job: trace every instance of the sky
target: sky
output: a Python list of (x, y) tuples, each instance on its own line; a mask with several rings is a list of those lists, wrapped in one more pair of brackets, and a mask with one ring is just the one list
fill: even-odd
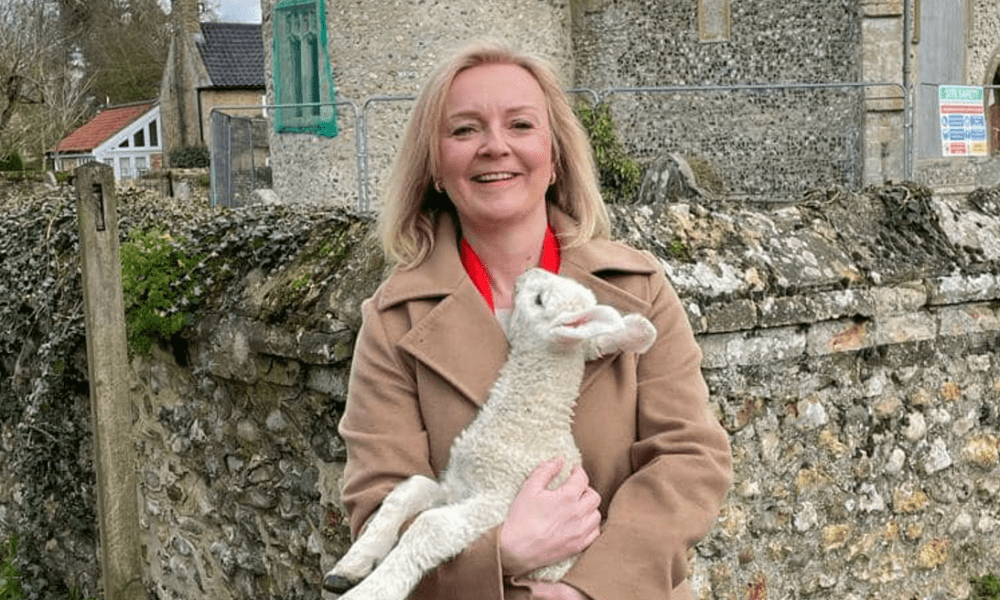
[(221, 22), (261, 23), (260, 4), (260, 0), (216, 0), (219, 10)]

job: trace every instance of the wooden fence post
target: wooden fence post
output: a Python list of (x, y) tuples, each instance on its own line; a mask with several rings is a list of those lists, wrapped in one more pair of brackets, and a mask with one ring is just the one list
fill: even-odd
[(113, 168), (93, 161), (75, 170), (82, 268), (82, 276), (93, 431), (101, 568), (104, 596), (108, 600), (146, 600), (146, 593), (142, 581), (142, 558), (139, 535), (136, 452), (132, 434), (132, 414), (119, 250), (116, 201)]

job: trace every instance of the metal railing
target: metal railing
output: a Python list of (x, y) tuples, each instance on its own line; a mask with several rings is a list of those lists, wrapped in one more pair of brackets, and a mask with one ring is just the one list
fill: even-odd
[(391, 95), (387, 96), (376, 96), (368, 98), (364, 103), (359, 124), (359, 132), (358, 136), (362, 141), (362, 152), (358, 154), (359, 176), (363, 177), (361, 186), (365, 191), (359, 197), (358, 209), (367, 211), (371, 209), (368, 192), (371, 185), (368, 160), (369, 139), (368, 126), (371, 116), (371, 111), (374, 105), (401, 102), (412, 102), (417, 98), (412, 95)]
[[(645, 103), (641, 115), (625, 114), (628, 119), (646, 129), (681, 133), (667, 141), (657, 140), (655, 150), (631, 139), (633, 130), (621, 132), (627, 147), (641, 155), (686, 147), (693, 153), (718, 159), (726, 170), (728, 161), (743, 161), (745, 169), (755, 175), (756, 186), (746, 192), (767, 194), (771, 191), (762, 182), (781, 179), (797, 166), (806, 172), (798, 172), (796, 183), (803, 182), (811, 175), (817, 175), (814, 185), (833, 184), (856, 187), (863, 184), (865, 151), (862, 147), (867, 102), (889, 100), (901, 103), (902, 108), (896, 136), (901, 146), (897, 156), (898, 170), (905, 179), (912, 179), (914, 168), (913, 102), (902, 84), (891, 82), (834, 82), (713, 85), (679, 85), (636, 87), (610, 87), (600, 91), (585, 87), (568, 89), (567, 93), (584, 96), (591, 105), (613, 104)], [(212, 122), (225, 111), (268, 110), (283, 108), (331, 106), (348, 108), (353, 117), (352, 123), (341, 130), (353, 129), (358, 209), (372, 209), (371, 199), (379, 192), (372, 183), (372, 115), (377, 106), (413, 102), (413, 95), (370, 96), (360, 106), (349, 98), (334, 102), (285, 105), (221, 106), (212, 108)], [(234, 149), (213, 133), (212, 164), (213, 204), (225, 205), (233, 202), (233, 177), (222, 170), (232, 170)], [(695, 138), (693, 129), (686, 132), (692, 138), (683, 140), (684, 114), (693, 120), (713, 117), (711, 110), (724, 101), (739, 106), (730, 113), (735, 122), (718, 126), (723, 136)], [(832, 101), (813, 99), (812, 104), (826, 109), (826, 115), (818, 115), (804, 102), (800, 105), (782, 104), (781, 94), (855, 94)], [(817, 136), (827, 136), (830, 149), (810, 147), (809, 140), (794, 140), (804, 125), (790, 117), (803, 116), (812, 122)], [(646, 108), (654, 98), (669, 110), (677, 106), (684, 107), (682, 117), (671, 114), (651, 125), (654, 113)], [(741, 130), (739, 119), (749, 119), (757, 129), (752, 136)], [(825, 165), (825, 170), (808, 173), (812, 165)], [(724, 136), (727, 126), (732, 135), (727, 146)], [(888, 95), (873, 95), (872, 90), (890, 91)], [(809, 156), (804, 158), (801, 148), (808, 148)], [(762, 162), (755, 168), (751, 159)], [(618, 112), (628, 113), (628, 105)], [(392, 151), (391, 144), (381, 144)], [(783, 148), (790, 139), (795, 142)]]
[(677, 153), (710, 173), (717, 186), (730, 196), (771, 201), (788, 201), (815, 187), (835, 186), (859, 190), (872, 175), (866, 173), (866, 155), (871, 152), (867, 116), (870, 103), (891, 101), (903, 117), (896, 119), (893, 145), (885, 144), (879, 149), (884, 155), (882, 169), (891, 171), (891, 179), (909, 178), (912, 168), (907, 159), (912, 153), (912, 134), (906, 118), (909, 103), (903, 85), (889, 82), (837, 82), (829, 83), (784, 83), (716, 85), (623, 86), (607, 88), (600, 95), (600, 102), (611, 105), (618, 130), (629, 130), (629, 135), (622, 136), (631, 156), (649, 160), (666, 151)]
[(355, 131), (355, 152), (357, 157), (358, 207), (367, 204), (365, 183), (367, 176), (365, 141), (358, 131), (363, 131), (363, 127), (357, 106), (351, 99), (332, 102), (292, 104), (279, 105), (271, 104), (249, 105), (223, 105), (212, 107), (210, 114), (210, 121), (212, 130), (211, 149), (211, 187), (210, 198), (212, 206), (231, 206), (237, 203), (238, 188), (248, 196), (257, 186), (257, 169), (264, 165), (257, 165), (251, 147), (249, 162), (249, 185), (233, 185), (242, 179), (236, 175), (242, 171), (247, 171), (246, 167), (234, 169), (233, 165), (243, 161), (237, 159), (248, 151), (246, 147), (234, 148), (232, 142), (232, 121), (264, 119), (264, 117), (246, 117), (227, 114), (223, 111), (262, 111), (293, 108), (310, 108), (326, 106), (350, 108), (352, 112)]

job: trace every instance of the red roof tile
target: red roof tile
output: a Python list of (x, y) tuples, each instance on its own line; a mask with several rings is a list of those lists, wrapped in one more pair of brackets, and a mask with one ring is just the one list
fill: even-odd
[(153, 103), (143, 103), (109, 108), (102, 111), (87, 123), (70, 133), (57, 144), (55, 151), (59, 153), (74, 152), (89, 152), (133, 122), (152, 108)]

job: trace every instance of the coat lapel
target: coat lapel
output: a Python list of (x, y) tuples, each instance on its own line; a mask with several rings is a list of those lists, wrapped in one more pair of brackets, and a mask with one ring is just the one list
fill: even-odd
[[(607, 281), (601, 275), (607, 276), (613, 273), (652, 273), (654, 268), (651, 263), (635, 259), (635, 254), (622, 252), (618, 246), (606, 240), (594, 240), (585, 245), (568, 249), (563, 254), (561, 274), (577, 281), (591, 290), (599, 303), (611, 306), (623, 314), (636, 313), (647, 315), (651, 307), (647, 301)], [(589, 362), (586, 366), (580, 390), (582, 394), (605, 369), (609, 368), (620, 353), (616, 353)]]
[[(505, 334), (484, 300), (469, 279), (465, 278), (461, 285), (452, 293), (433, 305), (422, 307), (426, 312), (400, 341), (400, 346), (453, 386), (469, 400), (478, 405), (484, 402), (497, 374), (507, 357), (508, 343)], [(421, 307), (413, 306), (417, 312)]]
[(567, 249), (563, 254), (563, 260), (560, 274), (574, 279), (593, 291), (599, 303), (610, 305), (623, 314), (634, 313), (646, 313), (650, 308), (649, 302), (607, 280), (614, 274), (652, 274), (655, 270), (654, 263), (639, 259), (638, 254), (623, 252), (618, 244), (605, 240), (593, 240), (585, 245)]
[(484, 402), (498, 371), (507, 358), (508, 346), (506, 337), (495, 317), (465, 272), (459, 257), (455, 225), (449, 214), (441, 214), (435, 233), (435, 247), (429, 256), (415, 269), (394, 272), (383, 292), (380, 308), (406, 303), (412, 327), (400, 340), (400, 347), (455, 388), (465, 398), (478, 406)]

